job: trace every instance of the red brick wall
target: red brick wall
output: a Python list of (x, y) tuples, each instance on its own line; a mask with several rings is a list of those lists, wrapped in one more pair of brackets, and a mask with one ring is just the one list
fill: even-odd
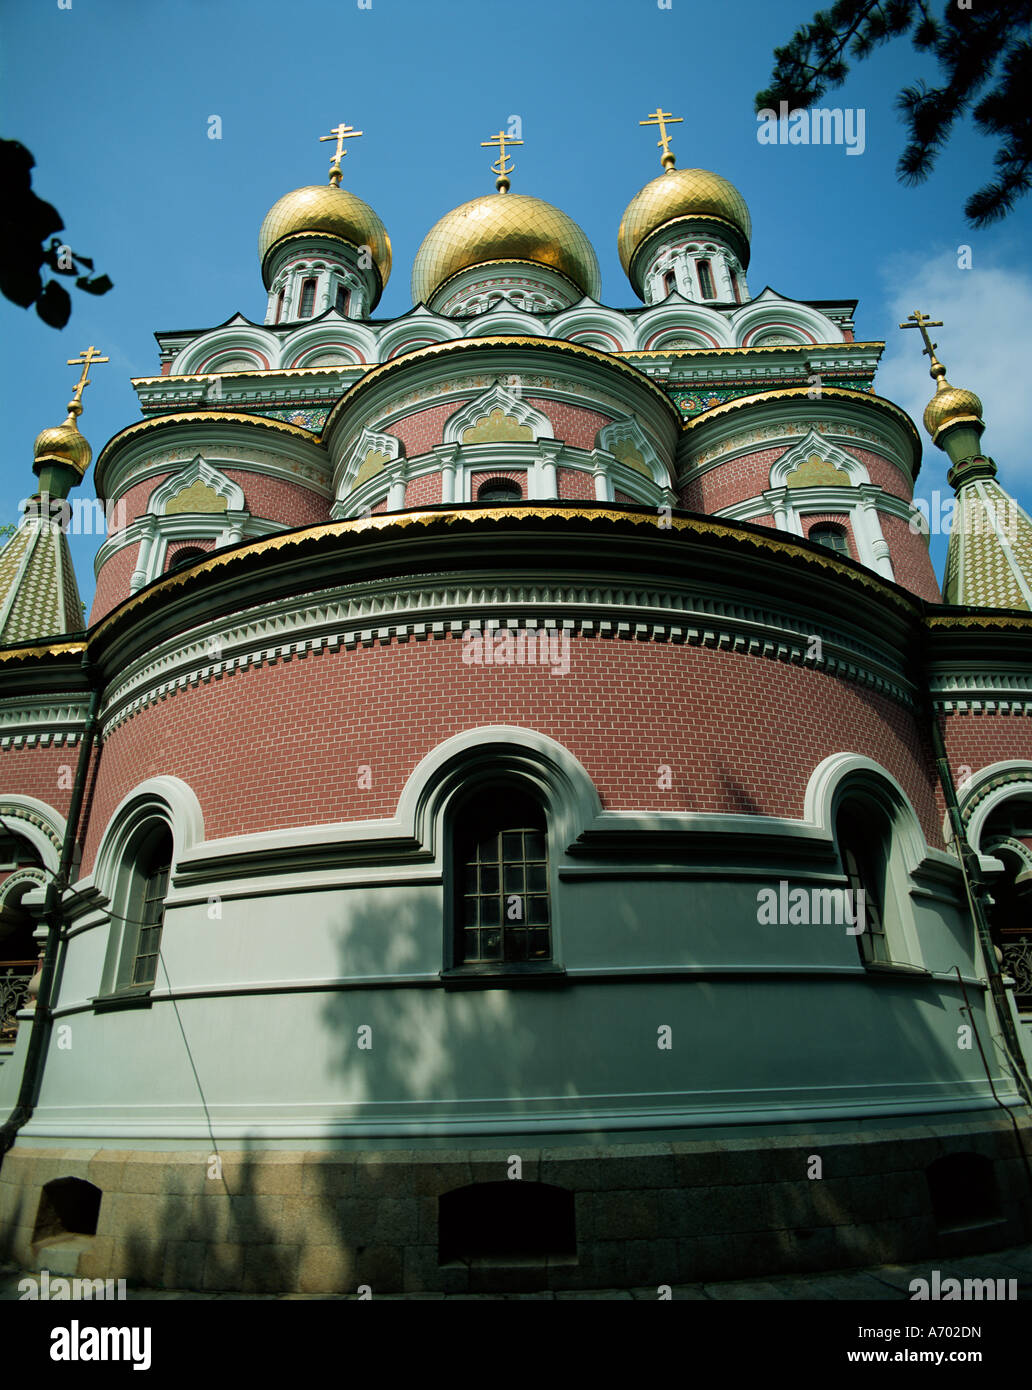
[(558, 471), (558, 488), (559, 498), (595, 502), (596, 498), (593, 474), (584, 470), (561, 468)]
[[(757, 496), (770, 487), (770, 470), (788, 447), (779, 445), (736, 458), (709, 468), (690, 483), (682, 492), (683, 505), (692, 510), (712, 513), (740, 501)], [(866, 449), (851, 446), (848, 451), (864, 463), (873, 482), (892, 494), (910, 500), (912, 496), (912, 488), (898, 469), (880, 456)]]
[(942, 603), (941, 592), (930, 557), (928, 547), (923, 536), (911, 532), (908, 523), (897, 517), (879, 513), (878, 518), (885, 538), (889, 545), (896, 582), (929, 602)]
[(436, 504), (442, 502), (442, 484), (440, 474), (436, 472), (415, 478), (407, 483), (405, 497), (405, 507), (411, 507)]
[[(262, 519), (279, 522), (292, 529), (329, 521), (330, 502), (305, 486), (270, 477), (256, 471), (224, 469), (225, 474), (242, 488), (245, 498), (245, 510)], [(125, 525), (146, 513), (148, 501), (153, 491), (171, 476), (170, 471), (134, 484), (114, 500), (123, 508)], [(121, 521), (123, 514), (120, 509), (116, 516)]]
[[(104, 749), (84, 862), (91, 865), (104, 827), (122, 796), (147, 777), (170, 773), (189, 783), (203, 805), (207, 838), (393, 814), (405, 780), (422, 757), (444, 739), (473, 726), (502, 723), (537, 730), (562, 743), (585, 765), (607, 808), (746, 813), (801, 817), (809, 773), (828, 754), (853, 750), (884, 765), (906, 789), (933, 845), (941, 843), (929, 764), (910, 715), (881, 695), (811, 669), (716, 649), (572, 636), (569, 674), (556, 677), (543, 667), (464, 665), (460, 639), (449, 637), (320, 654), (236, 673), (169, 695), (111, 732)], [(661, 764), (673, 769), (672, 790), (656, 789)], [(358, 768), (367, 763), (373, 772), (371, 789), (358, 788)]]
[[(940, 723), (954, 780), (958, 784), (984, 768), (998, 762), (1013, 760), (1032, 761), (1032, 719), (1026, 715), (991, 713), (956, 712), (940, 717)], [(937, 802), (940, 816), (945, 813), (945, 805), (941, 793), (937, 792)]]
[[(553, 424), (553, 436), (573, 446), (589, 450), (594, 447), (598, 431), (611, 422), (612, 417), (586, 408), (549, 400), (526, 397), (527, 404), (545, 414)], [(413, 457), (422, 454), (443, 442), (445, 423), (451, 415), (464, 408), (474, 397), (415, 411), (404, 418), (384, 427), (385, 431), (392, 434), (403, 442), (406, 454)]]
[(139, 552), (139, 544), (131, 544), (116, 551), (102, 566), (98, 575), (94, 600), (89, 620), (90, 625), (96, 623), (119, 603), (129, 596), (131, 577), (135, 569)]
[[(0, 795), (11, 794), (34, 797), (66, 816), (70, 805), (71, 785), (78, 763), (80, 747), (78, 743), (72, 746), (27, 747), (0, 749)], [(15, 817), (10, 824), (17, 830), (19, 822)]]

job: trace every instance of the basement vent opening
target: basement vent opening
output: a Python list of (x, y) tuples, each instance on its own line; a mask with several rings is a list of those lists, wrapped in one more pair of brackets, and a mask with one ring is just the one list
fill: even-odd
[(995, 1222), (1001, 1219), (1000, 1201), (992, 1161), (984, 1156), (969, 1152), (947, 1155), (927, 1166), (926, 1173), (937, 1227), (940, 1232), (954, 1231)]
[(439, 1199), (439, 1265), (508, 1266), (577, 1263), (574, 1194), (549, 1184), (514, 1180), (469, 1185), (446, 1194)]
[(102, 1193), (99, 1188), (84, 1180), (68, 1177), (51, 1181), (44, 1186), (41, 1193), (33, 1237), (35, 1242), (65, 1235), (96, 1235)]

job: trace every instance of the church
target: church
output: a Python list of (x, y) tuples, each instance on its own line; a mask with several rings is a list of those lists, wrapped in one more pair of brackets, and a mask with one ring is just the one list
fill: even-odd
[[(874, 386), (884, 342), (856, 340), (853, 299), (799, 301), (749, 284), (752, 225), (743, 193), (714, 171), (676, 166), (673, 114), (656, 108), (660, 170), (628, 203), (616, 235), (634, 307), (606, 305), (594, 248), (570, 214), (512, 186), (514, 136), (487, 139), (497, 183), (431, 225), (412, 265), (412, 308), (396, 319), (375, 316), (392, 268), (391, 239), (377, 212), (342, 184), (349, 125), (332, 130), (329, 178), (275, 200), (257, 235), (266, 316), (157, 332), (158, 370), (133, 380), (141, 411), (94, 456), (78, 422), (104, 356), (85, 348), (67, 418), (35, 441), (36, 494), (0, 555), (0, 1256), (57, 1274), (213, 1292), (409, 1293), (628, 1288), (979, 1253), (1031, 1236), (1032, 524), (982, 450), (983, 408), (973, 389), (950, 384), (924, 309), (908, 317), (934, 382), (921, 430)], [(108, 518), (87, 622), (67, 546), (68, 517), (91, 466), (96, 505)], [(928, 443), (956, 498), (941, 586), (913, 486)]]

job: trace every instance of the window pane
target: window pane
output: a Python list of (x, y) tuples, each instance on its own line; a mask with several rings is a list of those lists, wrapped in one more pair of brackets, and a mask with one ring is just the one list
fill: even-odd
[(506, 893), (522, 893), (524, 889), (524, 872), (522, 863), (516, 864), (506, 863), (504, 867), (504, 885)]
[(480, 907), (480, 922), (482, 926), (496, 926), (500, 924), (500, 899), (496, 897), (482, 897), (478, 899)]
[(499, 890), (499, 871), (497, 867), (489, 866), (482, 866), (480, 869), (480, 891), (484, 893), (497, 893)]
[(547, 897), (535, 896), (528, 899), (527, 920), (534, 925), (545, 925), (549, 924), (548, 901)]
[(534, 892), (547, 892), (547, 867), (543, 864), (530, 864), (527, 869), (527, 890)]
[(503, 835), (503, 858), (507, 861), (522, 858), (522, 834), (518, 832), (508, 832)]

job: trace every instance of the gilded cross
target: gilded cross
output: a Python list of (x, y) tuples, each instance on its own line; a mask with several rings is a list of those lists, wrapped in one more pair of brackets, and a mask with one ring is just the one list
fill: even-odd
[(73, 394), (73, 403), (81, 408), (81, 397), (86, 386), (90, 384), (89, 371), (93, 362), (106, 363), (110, 361), (109, 357), (100, 356), (99, 350), (91, 344), (87, 349), (81, 351), (80, 356), (76, 359), (68, 359), (67, 365), (82, 365), (82, 371), (80, 377)]
[(362, 136), (363, 132), (356, 130), (342, 122), (332, 129), (330, 134), (319, 137), (320, 142), (336, 139), (336, 150), (333, 162), (330, 167), (329, 176), (331, 184), (339, 186), (342, 173), (340, 165), (341, 159), (347, 152), (344, 148), (344, 139)]
[(510, 180), (508, 176), (513, 172), (515, 167), (506, 152), (506, 145), (520, 145), (524, 143), (521, 139), (517, 139), (500, 130), (495, 137), (481, 143), (482, 147), (498, 147), (500, 151), (500, 158), (491, 165), (492, 172), (497, 175), (496, 186), (499, 192), (506, 192), (510, 186)]
[(676, 157), (670, 149), (670, 136), (667, 131), (667, 123), (683, 123), (683, 118), (673, 117), (671, 113), (665, 112), (658, 106), (656, 110), (649, 118), (638, 123), (643, 126), (652, 125), (658, 126), (660, 134), (660, 140), (656, 143), (663, 151), (661, 162), (664, 168), (668, 170), (674, 167)]
[(922, 355), (928, 354), (932, 362), (936, 364), (935, 350), (938, 345), (930, 341), (929, 335), (927, 331), (928, 327), (935, 327), (944, 326), (942, 321), (934, 321), (920, 311), (915, 311), (909, 315), (907, 320), (899, 325), (900, 329), (915, 327), (920, 331), (925, 344)]

